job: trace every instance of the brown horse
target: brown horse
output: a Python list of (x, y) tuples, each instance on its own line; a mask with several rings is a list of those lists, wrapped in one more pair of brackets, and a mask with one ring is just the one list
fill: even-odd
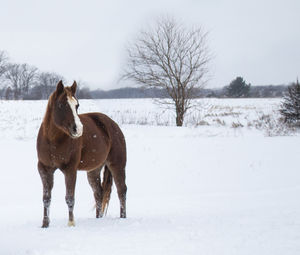
[[(57, 85), (56, 90), (49, 98), (46, 113), (39, 131), (37, 141), (38, 167), (39, 172), (43, 185), (43, 194), (44, 214), (42, 227), (49, 227), (49, 210), (51, 199), (51, 191), (53, 187), (53, 174), (58, 167), (63, 173), (65, 177), (66, 193), (65, 199), (69, 210), (69, 226), (75, 226), (73, 213), (74, 203), (74, 194), (77, 174), (77, 170), (86, 170), (88, 181), (93, 191), (96, 204), (96, 218), (102, 217), (107, 209), (110, 198), (112, 183), (114, 180), (116, 186), (120, 203), (120, 218), (126, 218), (126, 194), (127, 188), (125, 182), (126, 148), (125, 139), (123, 134), (118, 125), (106, 115), (99, 113), (78, 114), (77, 111), (79, 105), (75, 95), (77, 85), (75, 81), (71, 87), (64, 87), (61, 80)], [(100, 172), (103, 166), (105, 166), (102, 184), (101, 181)]]

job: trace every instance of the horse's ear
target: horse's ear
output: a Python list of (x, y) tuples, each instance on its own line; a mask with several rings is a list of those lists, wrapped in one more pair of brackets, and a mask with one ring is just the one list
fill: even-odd
[(74, 80), (72, 87), (71, 85), (71, 91), (73, 95), (74, 96), (76, 92), (77, 86), (76, 80), (75, 82)]
[(62, 80), (60, 80), (57, 85), (56, 90), (56, 91), (58, 95), (62, 93), (64, 89), (64, 84), (63, 86)]

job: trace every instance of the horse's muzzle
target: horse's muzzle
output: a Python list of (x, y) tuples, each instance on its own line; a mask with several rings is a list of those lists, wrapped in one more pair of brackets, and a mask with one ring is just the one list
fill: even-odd
[(80, 125), (73, 124), (70, 128), (70, 133), (71, 137), (75, 139), (81, 137), (83, 132), (83, 127), (81, 123), (80, 124)]

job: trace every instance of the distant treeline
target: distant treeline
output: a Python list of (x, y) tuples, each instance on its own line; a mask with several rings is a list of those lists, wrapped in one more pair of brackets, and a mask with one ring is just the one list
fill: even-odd
[[(101, 99), (107, 99), (130, 98), (167, 98), (169, 97), (165, 90), (161, 89), (153, 88), (136, 88), (129, 87), (123, 88), (110, 90), (106, 91), (102, 90), (93, 90), (85, 91), (85, 96), (89, 96), (86, 98)], [(252, 86), (247, 97), (252, 98), (269, 98), (282, 97), (287, 90), (287, 85), (270, 85), (268, 86)], [(212, 89), (203, 89), (195, 90), (194, 95), (195, 98), (207, 98), (211, 97), (220, 98), (227, 98), (229, 97), (226, 90), (226, 86), (222, 88)], [(79, 94), (78, 97), (82, 97)]]
[[(77, 90), (77, 97), (80, 99), (108, 99), (131, 98), (167, 98), (169, 97), (165, 90), (156, 88), (136, 88), (130, 87), (108, 90), (91, 90), (88, 88), (84, 87)], [(252, 86), (247, 97), (248, 98), (268, 98), (283, 97), (283, 96), (287, 90), (287, 85), (270, 85), (268, 86)], [(195, 98), (227, 98), (229, 97), (226, 90), (226, 86), (222, 88), (195, 90), (194, 95)], [(49, 96), (51, 92), (55, 90), (55, 86), (48, 86), (46, 96), (43, 92), (43, 88), (40, 86), (36, 86), (31, 88), (27, 94), (23, 98), (23, 100), (38, 100), (45, 99)], [(13, 99), (12, 97), (8, 97), (8, 93), (7, 88), (2, 88), (4, 89), (0, 89), (0, 99)]]

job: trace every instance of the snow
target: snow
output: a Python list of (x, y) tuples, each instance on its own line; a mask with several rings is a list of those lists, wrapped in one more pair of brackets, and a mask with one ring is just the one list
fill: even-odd
[[(76, 223), (76, 227), (68, 227), (68, 210), (64, 199), (65, 193), (64, 178), (60, 171), (56, 171), (50, 211), (50, 228), (44, 229), (40, 228), (42, 221), (42, 186), (36, 165), (37, 161), (35, 145), (36, 134), (44, 113), (47, 101), (0, 101), (0, 152), (1, 158), (0, 199), (1, 203), (0, 218), (0, 254), (52, 255), (81, 254), (226, 254), (261, 254), (265, 255), (300, 254), (300, 174), (299, 169), (300, 135), (268, 137), (261, 131), (251, 127), (232, 128), (231, 122), (247, 123), (255, 120), (259, 112), (272, 113), (279, 104), (279, 100), (256, 99), (238, 100), (209, 100), (209, 116), (205, 117), (209, 125), (195, 127), (192, 121), (183, 128), (174, 127), (170, 111), (166, 111), (158, 118), (159, 109), (149, 100), (81, 100), (79, 112), (100, 111), (108, 114), (119, 122), (126, 138), (128, 150), (127, 179), (128, 190), (127, 219), (120, 219), (118, 198), (114, 187), (107, 216), (101, 219), (95, 219), (93, 194), (84, 172), (78, 172), (74, 213)], [(220, 118), (226, 125), (219, 125), (212, 118)], [(223, 114), (226, 112), (240, 112), (236, 115)], [(162, 120), (170, 125), (162, 126)]]

